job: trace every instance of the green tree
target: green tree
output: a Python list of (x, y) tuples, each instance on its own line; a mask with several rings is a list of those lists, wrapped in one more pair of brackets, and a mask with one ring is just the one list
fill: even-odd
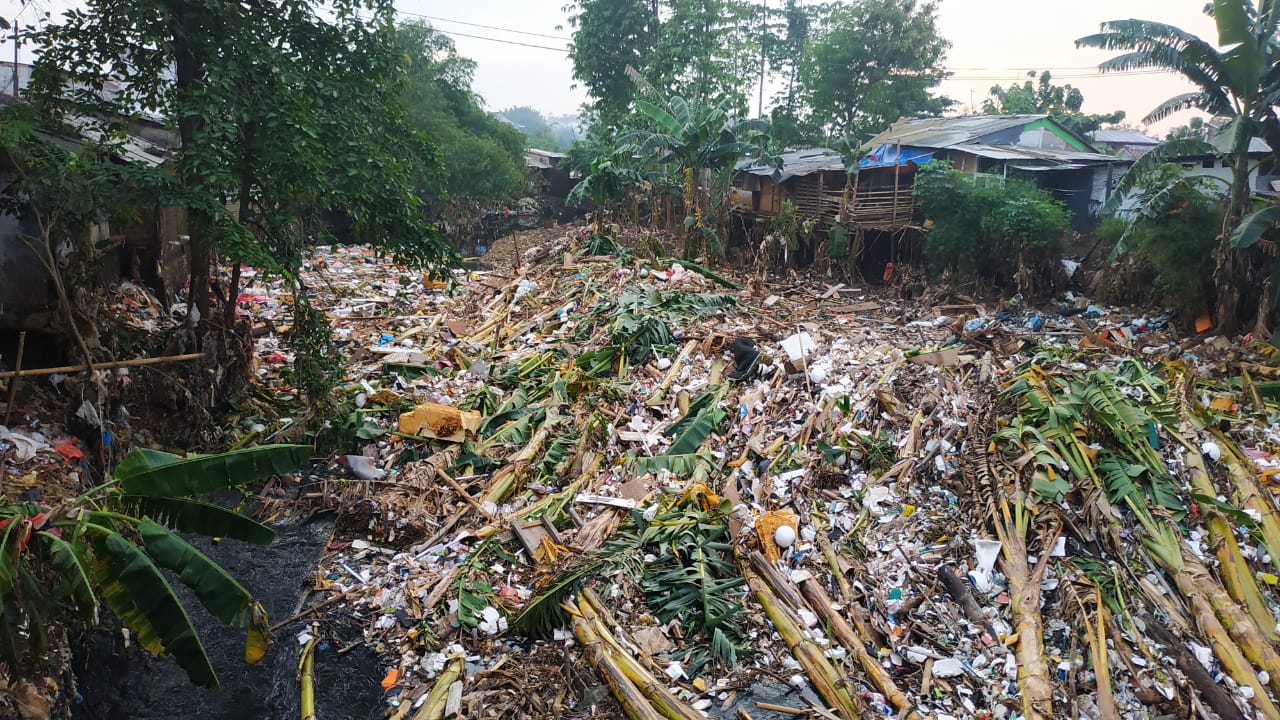
[(642, 74), (656, 87), (667, 93), (680, 96), (693, 103), (715, 106), (723, 104), (739, 115), (747, 114), (747, 90), (757, 75), (756, 69), (759, 56), (759, 39), (749, 32), (752, 7), (741, 0), (666, 0), (664, 18), (660, 27), (654, 52)]
[(1209, 125), (1200, 117), (1193, 117), (1187, 124), (1178, 126), (1170, 129), (1166, 136), (1165, 140), (1175, 140), (1190, 139), (1203, 141), (1207, 141)]
[(1097, 130), (1104, 124), (1122, 123), (1126, 115), (1125, 111), (1116, 111), (1106, 114), (1086, 114), (1081, 111), (1085, 99), (1081, 91), (1071, 85), (1053, 85), (1051, 72), (1032, 71), (1027, 74), (1030, 79), (1020, 84), (1013, 84), (1007, 87), (993, 86), (990, 91), (990, 97), (984, 101), (983, 112), (987, 114), (1047, 114), (1077, 134), (1085, 135)]
[[(70, 113), (101, 119), (102, 131), (118, 138), (122, 119), (143, 110), (160, 114), (180, 135), (175, 161), (178, 178), (193, 192), (220, 200), (216, 205), (190, 205), (191, 317), (204, 327), (211, 318), (208, 281), (215, 254), (223, 254), (235, 265), (226, 316), (232, 315), (239, 262), (247, 261), (285, 277), (295, 290), (295, 344), (325, 355), (331, 348), (319, 313), (309, 312), (298, 272), (308, 238), (332, 236), (332, 218), (342, 217), (348, 239), (380, 245), (411, 263), (439, 267), (453, 259), (419, 207), (423, 187), (438, 194), (436, 151), (427, 138), (407, 123), (401, 97), (407, 66), (395, 43), (394, 10), (389, 0), (282, 0), (278, 2), (206, 2), (91, 0), (35, 36), (40, 54), (32, 97), (55, 118)], [(241, 206), (237, 222), (221, 208), (228, 200)], [(307, 388), (318, 395), (328, 378), (315, 376)], [(96, 89), (110, 86), (117, 89), (110, 96)]]
[(451, 221), (478, 216), (477, 208), (506, 201), (522, 193), (526, 183), (524, 156), (528, 141), (521, 132), (484, 110), (472, 88), (475, 62), (458, 54), (451, 38), (424, 23), (407, 23), (397, 28), (397, 41), (410, 66), (403, 96), (409, 122), (419, 131), (431, 134), (445, 166), (441, 185), (449, 192), (447, 198), (432, 197), (428, 188), (422, 188), (436, 217), (447, 215)]
[(867, 0), (858, 3), (830, 5), (816, 22), (800, 70), (807, 110), (814, 124), (824, 129), (829, 137), (849, 135), (867, 139), (901, 116), (940, 113), (949, 102), (930, 93), (946, 75), (940, 66), (951, 44), (938, 31), (936, 2), (912, 0)]
[(498, 114), (501, 118), (513, 123), (520, 132), (525, 136), (530, 147), (555, 151), (560, 151), (568, 147), (568, 143), (562, 143), (558, 132), (539, 111), (531, 107), (523, 106), (505, 109)]
[(985, 174), (972, 175), (956, 170), (947, 163), (935, 162), (921, 167), (913, 190), (920, 210), (932, 225), (925, 239), (925, 259), (935, 273), (948, 271), (1028, 294), (1034, 294), (1057, 290), (1063, 278), (1060, 265), (1068, 219), (1065, 209), (1047, 193), (1023, 181)]
[(1102, 72), (1152, 68), (1173, 70), (1195, 85), (1196, 90), (1170, 98), (1149, 113), (1144, 122), (1156, 122), (1182, 110), (1197, 109), (1228, 120), (1224, 133), (1229, 142), (1225, 156), (1233, 172), (1221, 237), (1215, 252), (1216, 325), (1221, 332), (1231, 332), (1240, 327), (1255, 306), (1250, 299), (1263, 285), (1254, 275), (1263, 262), (1259, 252), (1240, 252), (1258, 240), (1262, 233), (1232, 233), (1238, 228), (1259, 227), (1253, 224), (1243, 225), (1240, 220), (1250, 207), (1250, 163), (1248, 150), (1252, 137), (1263, 136), (1273, 148), (1280, 147), (1280, 119), (1275, 108), (1280, 99), (1280, 44), (1276, 39), (1280, 18), (1280, 0), (1216, 0), (1207, 8), (1216, 23), (1220, 48), (1173, 25), (1145, 20), (1119, 20), (1102, 23), (1101, 32), (1075, 41), (1078, 46), (1124, 52), (1100, 65)]
[(788, 0), (782, 8), (770, 8), (763, 38), (763, 50), (770, 76), (780, 88), (773, 98), (773, 108), (770, 112), (771, 128), (771, 147), (778, 150), (821, 142), (821, 129), (808, 122), (801, 75), (802, 63), (807, 51), (818, 6), (807, 6), (795, 0)]
[(652, 6), (645, 0), (579, 0), (566, 6), (573, 38), (570, 48), (574, 79), (583, 84), (592, 99), (590, 106), (596, 117), (596, 122), (606, 128), (618, 125), (628, 113), (636, 88), (625, 73), (628, 66), (639, 70), (646, 68), (657, 39), (659, 20), (656, 5)]

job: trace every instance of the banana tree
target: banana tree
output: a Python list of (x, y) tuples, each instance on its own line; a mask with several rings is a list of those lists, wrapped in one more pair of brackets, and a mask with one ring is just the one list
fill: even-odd
[(650, 124), (652, 129), (635, 130), (619, 136), (618, 152), (639, 156), (646, 165), (675, 168), (682, 180), (686, 235), (685, 257), (692, 260), (705, 249), (708, 242), (716, 239), (715, 231), (708, 225), (707, 211), (712, 205), (709, 189), (704, 181), (704, 175), (727, 171), (743, 158), (762, 155), (763, 142), (769, 130), (769, 123), (762, 119), (739, 120), (731, 116), (728, 105), (691, 105), (682, 97), (674, 95), (659, 105), (638, 98), (635, 103), (638, 110)]
[(612, 155), (600, 155), (591, 162), (589, 175), (574, 187), (565, 200), (568, 205), (577, 205), (589, 198), (596, 208), (596, 213), (593, 233), (600, 235), (602, 218), (608, 208), (608, 204), (623, 199), (629, 191), (645, 187), (646, 179), (643, 174), (627, 165), (625, 156), (616, 153)]
[(43, 651), (44, 612), (56, 603), (78, 610), (87, 624), (97, 624), (99, 603), (104, 601), (143, 649), (159, 657), (171, 656), (195, 684), (216, 688), (218, 678), (188, 613), (161, 568), (172, 572), (218, 620), (229, 625), (247, 626), (245, 657), (250, 664), (261, 660), (271, 639), (266, 611), (250, 592), (216, 563), (177, 534), (191, 533), (268, 545), (276, 536), (271, 529), (238, 512), (197, 498), (201, 495), (290, 471), (310, 459), (310, 446), (271, 445), (220, 454), (184, 457), (154, 450), (135, 449), (119, 464), (111, 480), (75, 498), (53, 506), (27, 502), (0, 506), (0, 620), (0, 655), (13, 667), (21, 667), (24, 658)]
[(1144, 20), (1119, 20), (1102, 23), (1102, 32), (1076, 40), (1076, 46), (1126, 52), (1099, 65), (1102, 72), (1153, 68), (1177, 72), (1194, 84), (1196, 90), (1167, 99), (1147, 115), (1143, 122), (1154, 123), (1182, 110), (1195, 109), (1229, 120), (1225, 133), (1230, 142), (1225, 155), (1233, 172), (1223, 233), (1217, 250), (1215, 281), (1218, 296), (1217, 317), (1219, 328), (1229, 332), (1239, 324), (1237, 314), (1242, 298), (1240, 290), (1248, 281), (1249, 264), (1240, 252), (1240, 236), (1233, 242), (1233, 232), (1249, 207), (1251, 191), (1249, 185), (1249, 148), (1252, 138), (1262, 135), (1273, 149), (1280, 148), (1280, 118), (1275, 107), (1280, 101), (1280, 39), (1276, 38), (1280, 20), (1280, 0), (1214, 0), (1207, 8), (1217, 25), (1219, 47), (1172, 25)]

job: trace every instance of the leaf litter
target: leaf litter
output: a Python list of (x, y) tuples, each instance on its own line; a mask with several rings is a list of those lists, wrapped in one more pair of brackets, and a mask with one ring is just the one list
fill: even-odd
[[(1280, 469), (1276, 369), (1266, 347), (1178, 334), (1165, 320), (1132, 319), (1072, 296), (1040, 312), (1014, 303), (992, 308), (936, 290), (923, 298), (809, 281), (732, 280), (672, 261), (586, 255), (586, 232), (569, 229), (528, 242), (515, 267), (468, 268), (445, 289), (354, 249), (320, 248), (327, 307), (348, 355), (346, 393), (354, 419), (343, 428), (362, 462), (345, 457), (323, 496), (341, 517), (310, 597), (317, 612), (355, 618), (387, 666), (389, 717), (828, 717), (1003, 718), (1199, 716), (1279, 718), (1280, 521), (1273, 492)], [(744, 702), (762, 682), (782, 688), (767, 701)], [(443, 419), (434, 433), (416, 419), (428, 412)], [(258, 340), (261, 356), (276, 352), (269, 335)]]

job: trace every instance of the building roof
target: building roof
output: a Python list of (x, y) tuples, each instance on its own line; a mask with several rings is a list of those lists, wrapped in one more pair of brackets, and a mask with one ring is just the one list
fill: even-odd
[(1102, 129), (1095, 131), (1092, 135), (1093, 142), (1113, 144), (1134, 145), (1147, 145), (1154, 146), (1160, 144), (1160, 141), (1139, 131), (1126, 129)]
[(905, 118), (893, 124), (889, 129), (870, 140), (866, 146), (872, 149), (885, 145), (897, 145), (932, 148), (949, 148), (957, 145), (974, 143), (988, 135), (1024, 126), (1037, 121), (1047, 119), (1048, 115), (975, 115), (949, 118)]
[(1115, 156), (1098, 153), (1053, 149), (1030, 148), (1004, 145), (998, 146), (974, 144), (955, 147), (950, 149), (987, 158), (1002, 160), (1041, 161), (1060, 164), (1069, 163), (1079, 167), (1090, 165), (1126, 162), (1126, 160)]
[(750, 159), (739, 162), (735, 169), (742, 172), (760, 176), (775, 176), (775, 171), (779, 173), (778, 182), (784, 182), (793, 177), (809, 175), (816, 172), (831, 171), (844, 171), (845, 167), (840, 155), (832, 150), (821, 148), (810, 148), (783, 153), (778, 157), (781, 162), (780, 168), (757, 159)]
[(542, 169), (549, 169), (557, 167), (560, 160), (568, 157), (567, 154), (551, 151), (536, 149), (529, 149), (526, 153), (525, 158), (527, 167)]

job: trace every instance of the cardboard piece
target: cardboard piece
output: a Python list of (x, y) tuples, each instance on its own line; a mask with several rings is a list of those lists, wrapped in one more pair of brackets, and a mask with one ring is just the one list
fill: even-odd
[(479, 429), (483, 419), (481, 414), (469, 411), (462, 411), (454, 407), (432, 403), (424, 403), (409, 411), (400, 415), (398, 428), (401, 433), (453, 442), (464, 442), (468, 433), (473, 433)]
[(956, 366), (960, 364), (961, 360), (961, 355), (959, 349), (955, 348), (950, 348), (933, 352), (919, 354), (910, 358), (910, 362), (920, 365), (943, 366)]

